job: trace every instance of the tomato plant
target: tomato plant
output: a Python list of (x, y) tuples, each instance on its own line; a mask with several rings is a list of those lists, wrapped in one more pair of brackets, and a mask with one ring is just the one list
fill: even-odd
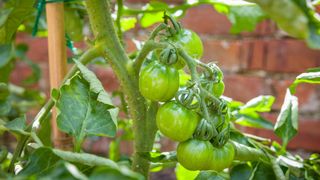
[[(54, 0), (50, 1), (39, 0), (35, 9), (35, 0), (9, 0), (3, 2), (4, 6), (0, 9), (0, 115), (0, 179), (98, 179), (102, 178), (119, 179), (148, 179), (150, 173), (177, 166), (176, 173), (179, 178), (190, 179), (189, 174), (198, 179), (241, 179), (245, 178), (256, 179), (263, 177), (267, 179), (316, 179), (320, 176), (319, 165), (319, 155), (315, 154), (305, 159), (292, 155), (286, 148), (289, 142), (298, 133), (298, 101), (295, 95), (296, 87), (301, 83), (320, 83), (320, 69), (313, 69), (298, 76), (287, 90), (284, 102), (275, 125), (263, 118), (262, 113), (271, 111), (275, 98), (271, 96), (259, 96), (246, 103), (237, 102), (223, 95), (225, 89), (223, 73), (216, 62), (201, 61), (204, 49), (201, 39), (195, 32), (182, 26), (177, 20), (190, 8), (205, 4), (212, 6), (219, 12), (225, 14), (232, 23), (231, 32), (236, 33), (252, 30), (262, 19), (271, 18), (287, 35), (305, 40), (311, 48), (320, 48), (320, 22), (314, 10), (319, 1), (306, 1), (268, 0), (264, 1), (254, 0), (233, 2), (229, 1), (188, 1), (173, 5), (160, 2), (151, 2), (139, 9), (127, 6), (122, 0), (112, 1), (107, 0), (63, 1)], [(23, 61), (33, 71), (23, 82), (28, 86), (40, 79), (40, 67), (27, 57), (28, 46), (21, 44), (15, 44), (15, 39), (20, 31), (40, 36), (47, 36), (47, 26), (42, 13), (47, 3), (59, 3), (65, 7), (65, 27), (58, 30), (65, 30), (66, 43), (72, 54), (70, 61), (73, 65), (58, 88), (52, 89), (47, 101), (43, 93), (13, 84), (9, 79), (10, 75), (17, 61)], [(116, 92), (109, 94), (94, 73), (86, 66), (90, 64), (112, 68), (121, 86)], [(143, 28), (152, 26), (154, 28), (144, 43), (134, 40), (137, 50), (129, 54), (125, 50), (124, 32), (135, 27), (138, 21)], [(108, 147), (109, 158), (105, 158), (88, 152), (84, 145), (100, 136), (107, 137), (111, 141)], [(282, 144), (263, 138), (241, 132), (236, 125), (272, 130), (282, 140)], [(160, 141), (164, 135), (179, 145), (170, 152), (161, 152)], [(121, 141), (133, 141), (133, 154), (129, 157), (121, 153)], [(85, 50), (74, 47), (73, 41), (86, 39), (89, 47)], [(8, 136), (17, 140), (15, 149), (6, 139)], [(64, 145), (70, 143), (72, 147), (66, 151), (57, 145)], [(50, 134), (59, 134), (58, 139), (51, 139)], [(43, 107), (33, 116), (36, 106)], [(184, 83), (179, 84), (181, 74), (184, 75)], [(67, 141), (66, 135), (72, 138), (72, 142)], [(90, 29), (90, 32), (82, 33), (83, 29)], [(53, 75), (58, 72), (49, 72)]]

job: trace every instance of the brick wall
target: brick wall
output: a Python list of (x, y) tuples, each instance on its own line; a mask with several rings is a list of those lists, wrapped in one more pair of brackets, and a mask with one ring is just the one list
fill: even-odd
[[(276, 100), (272, 112), (264, 115), (274, 122), (280, 110), (284, 97), (286, 89), (297, 75), (303, 72), (308, 68), (320, 66), (320, 51), (310, 50), (303, 42), (289, 38), (283, 39), (278, 38), (276, 25), (269, 21), (265, 21), (259, 24), (255, 32), (249, 33), (243, 33), (239, 35), (229, 35), (229, 29), (231, 25), (225, 16), (218, 13), (210, 6), (206, 5), (202, 5), (188, 10), (182, 21), (183, 26), (197, 32), (201, 37), (205, 47), (204, 62), (217, 61), (219, 65), (224, 71), (226, 88), (225, 95), (237, 100), (245, 102), (252, 98), (262, 94), (275, 96)], [(320, 151), (320, 131), (318, 131), (320, 124), (320, 86), (310, 85), (299, 85), (296, 96), (297, 95), (299, 99), (300, 116), (299, 117), (300, 128), (299, 133), (289, 145), (289, 148), (296, 149), (304, 149), (312, 151)], [(30, 45), (30, 50), (28, 53), (29, 58), (33, 60), (39, 64), (43, 71), (43, 77), (37, 87), (47, 92), (49, 91), (47, 56), (47, 41), (43, 38), (34, 39), (25, 35), (20, 35), (16, 42), (24, 42)], [(118, 88), (118, 83), (111, 69), (107, 69), (100, 67), (91, 67), (96, 73), (108, 91), (114, 90)], [(133, 37), (144, 40), (149, 30), (135, 29), (125, 34), (128, 44), (128, 51), (133, 50), (133, 44), (129, 41)], [(19, 83), (22, 77), (30, 73), (25, 64), (18, 64), (16, 69), (11, 78), (13, 82)], [(242, 130), (259, 135), (272, 138), (277, 139), (271, 131), (248, 128), (242, 128)], [(102, 147), (101, 143), (92, 144), (92, 148), (102, 152), (106, 149), (106, 145)], [(130, 0), (129, 3), (135, 3), (139, 0)], [(168, 147), (172, 146), (166, 140), (165, 143)], [(126, 144), (125, 149), (130, 148)], [(78, 46), (83, 46), (81, 42)], [(141, 0), (138, 2), (146, 2)], [(178, 0), (174, 2), (181, 2)]]

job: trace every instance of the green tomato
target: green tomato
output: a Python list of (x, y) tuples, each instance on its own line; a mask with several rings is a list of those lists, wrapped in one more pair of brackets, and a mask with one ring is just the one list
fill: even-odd
[(221, 171), (226, 168), (228, 168), (231, 164), (234, 158), (235, 154), (235, 150), (233, 145), (229, 142), (228, 142), (221, 148), (219, 148), (213, 147), (214, 150), (213, 150), (211, 162), (210, 167), (211, 170), (220, 171)]
[(179, 143), (177, 149), (177, 158), (179, 163), (184, 167), (189, 170), (210, 170), (211, 166), (211, 162), (213, 158), (213, 153), (214, 149), (212, 145), (209, 141), (204, 141), (196, 139), (188, 139), (190, 140)]
[(142, 95), (146, 98), (153, 101), (159, 101), (164, 102), (169, 100), (172, 99), (178, 90), (179, 86), (179, 74), (177, 70), (175, 68), (158, 63), (160, 62), (154, 61), (142, 69), (139, 79), (139, 89)]
[(179, 142), (187, 140), (192, 137), (193, 134), (200, 120), (200, 118), (198, 114), (197, 113), (190, 110), (178, 103), (173, 101), (166, 103), (159, 108), (156, 117), (156, 122), (159, 129), (162, 134), (171, 139), (175, 141), (179, 141)]
[[(172, 42), (180, 45), (192, 58), (199, 59), (202, 57), (203, 53), (203, 45), (201, 40), (199, 36), (194, 32), (190, 30), (186, 29), (182, 29), (182, 30), (178, 32), (178, 34), (173, 37), (169, 38), (168, 40)], [(180, 69), (184, 67), (185, 65), (185, 63), (183, 59), (179, 55), (177, 62), (174, 64), (173, 65), (175, 68)]]
[(211, 91), (212, 92), (214, 96), (219, 97), (222, 95), (223, 95), (225, 89), (225, 85), (223, 81), (220, 81), (217, 83), (212, 84)]

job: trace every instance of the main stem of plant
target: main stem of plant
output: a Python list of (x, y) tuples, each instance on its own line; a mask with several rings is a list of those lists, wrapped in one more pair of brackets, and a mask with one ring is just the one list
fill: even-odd
[(86, 3), (89, 17), (91, 25), (96, 41), (95, 40), (96, 45), (100, 45), (106, 59), (110, 64), (120, 82), (120, 84), (127, 98), (130, 114), (134, 123), (134, 151), (135, 149), (132, 166), (133, 170), (142, 174), (146, 177), (148, 177), (149, 171), (149, 161), (139, 156), (139, 152), (148, 152), (152, 150), (155, 133), (155, 128), (147, 119), (147, 107), (145, 99), (141, 95), (138, 88), (138, 75), (134, 69), (132, 62), (128, 57), (118, 38), (117, 34), (114, 27), (113, 20), (111, 16), (110, 6), (110, 2), (106, 0), (87, 0)]

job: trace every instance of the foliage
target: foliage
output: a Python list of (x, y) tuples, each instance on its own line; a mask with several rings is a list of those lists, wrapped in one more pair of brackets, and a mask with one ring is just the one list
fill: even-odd
[[(40, 36), (47, 36), (43, 10), (43, 1), (38, 1), (37, 9), (33, 8), (35, 0), (8, 0), (3, 3), (0, 14), (0, 134), (11, 133), (17, 140), (17, 145), (14, 151), (0, 143), (0, 178), (35, 179), (143, 179), (149, 175), (149, 165), (152, 172), (175, 167), (177, 179), (316, 179), (320, 177), (319, 164), (319, 155), (315, 154), (306, 159), (290, 154), (286, 149), (287, 144), (298, 133), (298, 99), (295, 95), (295, 89), (301, 83), (320, 84), (320, 68), (315, 68), (299, 75), (287, 90), (285, 99), (276, 123), (272, 123), (263, 117), (262, 113), (271, 111), (275, 98), (268, 95), (257, 96), (246, 103), (236, 101), (222, 95), (224, 91), (223, 73), (215, 63), (204, 64), (200, 59), (203, 51), (201, 40), (194, 32), (184, 29), (176, 19), (182, 18), (188, 9), (204, 4), (210, 5), (217, 11), (227, 16), (232, 25), (230, 33), (236, 34), (246, 31), (253, 31), (258, 23), (266, 19), (272, 19), (286, 35), (305, 40), (311, 48), (319, 49), (320, 25), (315, 9), (318, 2), (299, 0), (290, 1), (286, 0), (247, 0), (187, 0), (180, 4), (173, 5), (158, 1), (152, 1), (139, 9), (125, 6), (122, 0), (117, 0), (115, 9), (106, 0), (65, 1), (65, 15), (67, 44), (73, 53), (72, 57), (74, 65), (59, 88), (52, 90), (50, 99), (45, 103), (43, 93), (27, 87), (39, 81), (41, 74), (40, 67), (25, 56), (28, 49), (27, 45), (13, 43), (18, 32), (22, 31)], [(123, 88), (110, 95), (105, 91), (100, 81), (86, 65), (91, 62), (111, 65)], [(74, 151), (65, 151), (54, 148), (50, 136), (50, 110), (54, 107), (58, 110), (57, 123), (59, 130), (67, 133), (74, 139)], [(122, 35), (125, 32), (139, 25), (144, 28), (149, 28), (157, 24), (146, 42), (137, 42), (138, 51), (129, 56), (124, 52)], [(82, 145), (85, 140), (95, 136), (104, 136), (112, 138), (109, 148), (109, 158), (83, 152)], [(268, 139), (241, 133), (235, 125), (272, 130), (283, 140), (281, 145)], [(9, 77), (17, 61), (23, 62), (32, 70), (32, 74), (22, 82), (23, 88), (9, 82)], [(88, 24), (88, 14), (94, 39), (90, 42), (89, 49), (84, 52), (73, 47), (73, 41), (83, 41), (86, 35), (83, 30)], [(166, 136), (180, 143), (176, 152), (161, 152), (157, 141)], [(124, 157), (120, 152), (120, 142), (125, 141), (135, 141), (133, 158)], [(39, 106), (43, 106), (32, 121), (26, 113)], [(118, 108), (111, 102), (116, 96), (122, 101)], [(163, 72), (150, 74), (156, 63)], [(126, 118), (119, 120), (118, 111), (124, 112)], [(169, 97), (155, 98), (156, 95), (168, 94), (170, 90)], [(167, 69), (174, 71), (174, 78), (170, 78)], [(158, 78), (157, 84), (152, 83), (154, 78)], [(144, 74), (152, 76), (144, 79)], [(156, 101), (167, 102), (163, 104)]]

